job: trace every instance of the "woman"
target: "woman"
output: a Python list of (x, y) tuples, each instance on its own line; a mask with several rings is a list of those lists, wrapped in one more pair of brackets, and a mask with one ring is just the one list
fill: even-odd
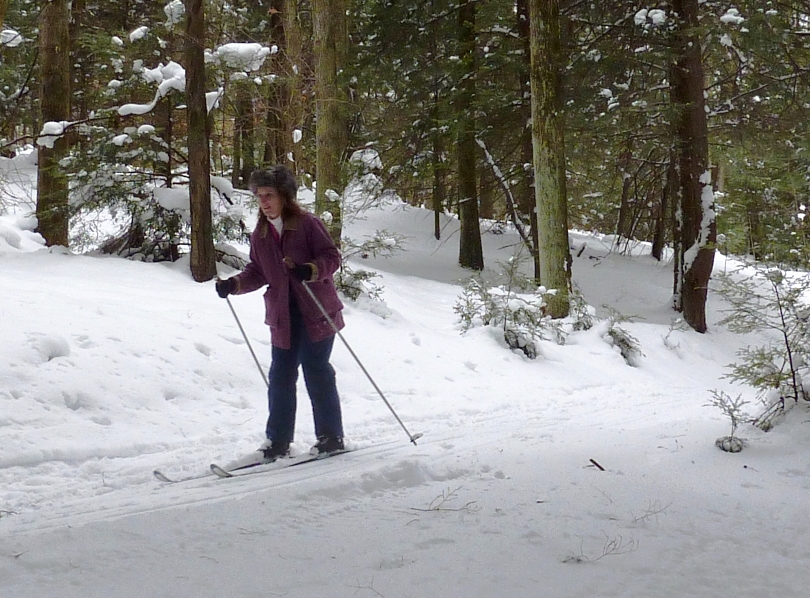
[[(321, 220), (302, 209), (296, 200), (297, 184), (291, 171), (283, 165), (253, 172), (249, 180), (249, 188), (258, 199), (260, 210), (259, 221), (251, 236), (250, 262), (242, 273), (215, 284), (220, 297), (251, 292), (265, 286), (266, 323), (271, 329), (272, 353), (268, 392), (269, 415), (266, 427), (267, 441), (261, 449), (267, 462), (289, 454), (289, 445), (294, 439), (298, 366), (302, 367), (307, 390), (311, 401), (317, 442), (312, 452), (329, 453), (344, 450), (341, 409), (334, 370), (329, 361), (337, 329), (343, 328), (342, 305), (336, 293), (333, 276), (340, 264), (340, 254)], [(330, 323), (305, 288), (306, 284), (329, 315)]]

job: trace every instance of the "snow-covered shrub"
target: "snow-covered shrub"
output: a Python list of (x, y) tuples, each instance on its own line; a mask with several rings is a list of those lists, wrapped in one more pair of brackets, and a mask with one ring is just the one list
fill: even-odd
[(537, 342), (541, 340), (553, 340), (560, 344), (564, 344), (565, 337), (558, 322), (550, 318), (546, 312), (546, 293), (544, 287), (539, 287), (531, 294), (508, 293), (504, 297), (503, 322), (504, 338), (508, 346), (512, 349), (518, 349), (531, 359), (536, 358), (538, 353)]
[(541, 340), (552, 340), (563, 345), (565, 338), (560, 322), (551, 319), (546, 312), (546, 297), (549, 292), (543, 287), (538, 287), (519, 273), (519, 259), (514, 258), (505, 265), (501, 264), (508, 284), (490, 287), (477, 275), (472, 276), (465, 284), (461, 294), (454, 307), (454, 312), (459, 315), (462, 334), (477, 326), (495, 326), (503, 328), (504, 340), (510, 348), (521, 350), (528, 358), (535, 359), (538, 353), (537, 342)]
[[(175, 261), (189, 244), (190, 226), (190, 212), (187, 175), (182, 171), (166, 172), (170, 149), (151, 127), (143, 126), (129, 132), (130, 141), (118, 146), (115, 134), (101, 127), (82, 127), (83, 141), (72, 160), (74, 171), (71, 184), (71, 210), (74, 215), (81, 214), (81, 218), (74, 218), (70, 245), (77, 251), (96, 249), (134, 259), (149, 261)], [(246, 240), (249, 233), (244, 225), (242, 200), (248, 200), (248, 195), (236, 192), (219, 177), (212, 177), (213, 234), (216, 240)], [(95, 226), (97, 221), (107, 222), (104, 228)]]
[(502, 311), (490, 292), (489, 286), (477, 275), (469, 278), (463, 287), (461, 296), (454, 307), (454, 312), (460, 316), (462, 334), (479, 325), (487, 326), (498, 319), (501, 315)]
[(690, 326), (685, 321), (683, 318), (678, 317), (672, 320), (666, 335), (662, 336), (663, 344), (669, 349), (677, 352), (680, 346), (671, 338), (674, 332), (684, 332), (692, 330)]
[(373, 236), (360, 243), (347, 237), (342, 238), (342, 267), (335, 276), (335, 283), (339, 291), (355, 302), (362, 294), (374, 299), (379, 299), (383, 288), (375, 284), (372, 279), (378, 277), (376, 273), (361, 269), (355, 270), (348, 265), (348, 259), (356, 257), (367, 259), (371, 257), (389, 257), (402, 249), (403, 236), (385, 230), (375, 231)]
[(800, 400), (810, 401), (810, 278), (806, 274), (789, 273), (780, 269), (757, 266), (750, 273), (743, 275), (739, 272), (718, 276), (718, 291), (729, 303), (728, 315), (721, 322), (734, 332), (741, 333), (764, 332), (772, 336), (772, 340), (763, 346), (747, 347), (737, 352), (741, 360), (730, 365), (731, 370), (727, 377), (736, 382), (752, 385), (767, 408), (755, 421), (755, 425), (767, 431), (773, 426), (774, 418), (784, 412), (786, 399), (792, 399), (795, 404)]
[(736, 436), (725, 436), (719, 438), (715, 441), (715, 445), (723, 451), (733, 453), (741, 452), (744, 446), (744, 441)]
[(362, 259), (367, 259), (371, 257), (389, 257), (402, 250), (403, 246), (403, 236), (386, 230), (379, 230), (371, 237), (360, 243), (345, 236), (341, 241), (342, 247), (343, 259), (347, 260), (354, 257), (358, 257)]
[(335, 275), (334, 279), (336, 287), (342, 294), (353, 301), (357, 301), (359, 297), (364, 295), (374, 299), (380, 299), (380, 295), (383, 289), (371, 280), (379, 275), (365, 270), (355, 270), (345, 264)]
[[(102, 250), (144, 260), (176, 260), (189, 246), (190, 216), (188, 193), (188, 160), (185, 86), (186, 80), (178, 28), (183, 18), (183, 2), (174, 1), (145, 8), (138, 27), (111, 37), (108, 32), (93, 42), (104, 62), (98, 72), (107, 74), (95, 89), (94, 111), (82, 123), (67, 123), (75, 141), (70, 158), (62, 165), (71, 177), (71, 205), (74, 215), (82, 213), (72, 233), (71, 246), (80, 251), (99, 246), (99, 231), (92, 221), (107, 218), (106, 235), (113, 234), (103, 245)], [(266, 59), (278, 51), (276, 46), (266, 47), (258, 43), (226, 43), (205, 52), (208, 89), (206, 100), (209, 111), (232, 108), (234, 95), (266, 96), (265, 85), (275, 77), (265, 65)], [(213, 231), (215, 242), (248, 238), (241, 211), (228, 178), (212, 177)], [(231, 156), (223, 155), (224, 125), (211, 127), (212, 162), (223, 173), (232, 165)], [(247, 11), (228, 9), (220, 15), (222, 26), (232, 30), (247, 31), (259, 26), (259, 22), (249, 22)], [(245, 158), (245, 165), (253, 165), (254, 159)]]
[(718, 408), (729, 418), (731, 425), (731, 434), (717, 439), (715, 443), (717, 447), (727, 452), (740, 452), (744, 445), (744, 441), (736, 436), (736, 432), (739, 424), (745, 421), (750, 421), (750, 416), (742, 409), (748, 402), (743, 400), (740, 394), (734, 400), (723, 391), (712, 390), (712, 400), (706, 405)]
[(134, 134), (125, 142), (104, 127), (88, 126), (82, 128), (82, 143), (74, 153), (70, 203), (72, 214), (82, 216), (71, 220), (82, 223), (71, 230), (71, 245), (75, 250), (84, 251), (97, 247), (101, 241), (98, 231), (88, 225), (94, 218), (109, 215), (111, 222), (120, 232), (105, 242), (104, 251), (125, 255), (137, 253), (153, 254), (157, 247), (177, 245), (182, 237), (182, 219), (176, 210), (168, 210), (157, 201), (151, 190), (161, 185), (160, 178), (154, 174), (156, 164), (165, 150), (160, 139), (148, 134), (146, 139)]
[(638, 366), (639, 360), (644, 354), (641, 350), (639, 341), (626, 330), (617, 324), (622, 322), (631, 321), (631, 317), (625, 316), (608, 306), (604, 306), (608, 311), (609, 315), (607, 323), (607, 331), (604, 339), (617, 348), (627, 364), (634, 367)]
[(580, 289), (575, 286), (569, 296), (570, 306), (570, 318), (572, 322), (572, 329), (575, 331), (581, 331), (590, 330), (596, 322), (595, 311), (592, 306), (588, 305)]

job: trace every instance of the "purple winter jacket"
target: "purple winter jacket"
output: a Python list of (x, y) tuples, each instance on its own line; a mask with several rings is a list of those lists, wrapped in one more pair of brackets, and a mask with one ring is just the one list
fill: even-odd
[(288, 293), (292, 292), (303, 317), (309, 337), (314, 343), (333, 335), (335, 331), (299, 281), (293, 278), (284, 262), (284, 258), (288, 258), (296, 264), (314, 264), (314, 279), (308, 285), (338, 328), (343, 329), (344, 323), (341, 312), (343, 306), (337, 295), (333, 277), (341, 262), (340, 254), (321, 220), (314, 215), (306, 212), (299, 216), (285, 218), (280, 245), (268, 220), (260, 214), (259, 222), (250, 239), (250, 262), (242, 273), (236, 276), (236, 294), (246, 294), (267, 285), (264, 295), (266, 312), (265, 323), (270, 327), (272, 344), (278, 348), (289, 349), (291, 345), (291, 323)]

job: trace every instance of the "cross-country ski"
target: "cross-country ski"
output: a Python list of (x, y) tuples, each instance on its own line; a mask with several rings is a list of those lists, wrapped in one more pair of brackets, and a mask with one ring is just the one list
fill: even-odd
[(259, 463), (233, 468), (228, 468), (222, 467), (215, 463), (210, 464), (210, 469), (212, 473), (221, 478), (230, 478), (273, 471), (323, 460), (350, 452), (345, 450), (321, 454), (305, 454), (294, 457), (281, 458), (269, 463)]
[(282, 458), (267, 463), (260, 461), (238, 466), (221, 466), (215, 463), (210, 464), (209, 471), (201, 474), (181, 477), (174, 477), (157, 469), (153, 470), (153, 475), (158, 482), (173, 484), (206, 478), (213, 474), (219, 478), (231, 478), (250, 474), (265, 473), (324, 459), (349, 452), (348, 450), (333, 453), (321, 455), (312, 455), (307, 453), (293, 457)]

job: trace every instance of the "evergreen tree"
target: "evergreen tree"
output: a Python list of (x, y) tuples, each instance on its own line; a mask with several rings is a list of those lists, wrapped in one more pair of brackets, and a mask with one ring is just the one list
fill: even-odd
[(572, 227), (616, 233), (614, 249), (623, 250), (634, 240), (652, 240), (659, 235), (657, 254), (659, 258), (671, 216), (667, 178), (672, 142), (668, 90), (669, 86), (668, 65), (672, 61), (669, 38), (672, 30), (672, 19), (664, 9), (640, 10), (633, 2), (602, 3), (592, 9), (578, 4), (566, 15), (571, 27), (567, 41), (570, 47), (570, 58), (565, 83), (569, 170), (569, 216)]
[(713, 82), (709, 87), (708, 99), (714, 144), (712, 159), (716, 166), (716, 179), (719, 198), (718, 230), (723, 233), (725, 250), (751, 256), (757, 259), (803, 267), (810, 265), (809, 226), (806, 213), (810, 192), (810, 159), (808, 143), (810, 132), (810, 106), (805, 100), (810, 91), (810, 40), (806, 34), (807, 2), (791, 1), (784, 2), (740, 2), (733, 5), (712, 4), (716, 32), (711, 36), (707, 61)]
[(32, 143), (34, 136), (40, 131), (39, 80), (39, 44), (37, 32), (40, 14), (40, 0), (7, 0), (5, 14), (1, 29), (3, 35), (0, 39), (0, 154), (11, 158), (21, 146)]
[[(808, 108), (810, 50), (805, 1), (743, 0), (732, 7), (718, 0), (701, 2), (698, 26), (684, 26), (685, 3), (668, 1), (649, 9), (623, 0), (607, 3), (560, 2), (561, 91), (559, 112), (565, 117), (567, 217), (571, 227), (614, 234), (614, 248), (623, 250), (636, 241), (652, 241), (654, 255), (664, 259), (683, 228), (674, 226), (678, 214), (693, 236), (696, 221), (706, 233), (691, 252), (689, 237), (678, 246), (678, 299), (692, 252), (708, 257), (712, 250), (703, 216), (682, 210), (685, 142), (677, 136), (698, 100), (697, 84), (683, 97), (684, 43), (699, 43), (710, 153), (704, 160), (718, 198), (718, 225), (723, 249), (795, 266), (807, 266), (810, 258)], [(332, 107), (358, 107), (345, 112), (338, 152), (321, 170), (340, 165), (339, 183), (320, 186), (334, 200), (345, 185), (347, 158), (354, 150), (374, 148), (384, 165), (374, 172), (409, 202), (434, 209), (433, 234), (441, 238), (445, 211), (465, 216), (458, 198), (475, 195), (480, 217), (513, 220), (534, 252), (538, 248), (530, 137), (529, 44), (527, 0), (475, 0), (474, 42), (462, 51), (458, 17), (472, 6), (441, 0), (360, 0), (342, 5), (352, 19), (339, 38), (351, 38), (333, 87), (344, 97)], [(185, 186), (188, 161), (185, 93), (177, 89), (156, 95), (158, 87), (168, 88), (175, 65), (183, 66), (181, 37), (171, 22), (180, 0), (109, 2), (75, 0), (70, 27), (70, 103), (65, 154), (59, 168), (70, 180), (70, 207), (83, 215), (72, 218), (71, 245), (80, 250), (91, 245), (87, 215), (111, 208), (121, 224), (132, 221), (123, 245), (163, 247), (159, 253), (174, 260), (188, 240), (188, 222), (154, 200), (153, 188)], [(330, 119), (315, 118), (314, 39), (313, 3), (306, 0), (208, 2), (207, 90), (220, 89), (217, 112), (210, 122), (212, 167), (242, 187), (249, 171), (261, 164), (289, 162), (303, 181), (316, 174), (317, 127)], [(25, 149), (42, 131), (40, 92), (44, 73), (37, 35), (40, 0), (7, 0), (0, 54), (0, 149), (7, 157)], [(223, 47), (232, 42), (254, 42), (269, 50), (259, 66), (230, 65)], [(458, 140), (472, 137), (485, 151), (470, 145), (460, 169)], [(125, 105), (146, 106), (154, 101), (150, 111), (140, 114), (118, 112)], [(216, 219), (216, 230), (239, 231), (236, 222)], [(705, 284), (698, 277), (690, 283), (699, 304)], [(694, 176), (689, 174), (691, 204), (695, 208)]]

